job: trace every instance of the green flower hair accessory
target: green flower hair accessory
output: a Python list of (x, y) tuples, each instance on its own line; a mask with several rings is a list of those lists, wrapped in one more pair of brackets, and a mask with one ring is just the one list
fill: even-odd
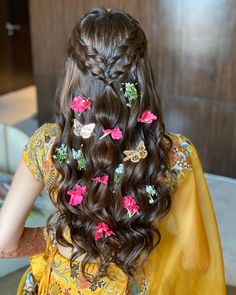
[(146, 185), (146, 191), (148, 195), (150, 205), (151, 204), (154, 202), (153, 196), (157, 195), (157, 192), (153, 185)]
[[(68, 158), (68, 153), (67, 146), (63, 143), (59, 148), (55, 148), (55, 152), (53, 156), (54, 159), (57, 159), (60, 164), (65, 163), (70, 164), (70, 162)], [(85, 159), (81, 149), (77, 150), (72, 149), (72, 154), (73, 158), (77, 161), (79, 170), (85, 169), (86, 164), (86, 160)], [(82, 144), (81, 147), (83, 146)]]
[[(85, 169), (86, 163), (86, 161), (84, 157), (83, 153), (81, 149), (77, 150), (72, 149), (72, 155), (75, 160), (77, 160), (78, 165), (78, 169), (80, 170)], [(82, 148), (82, 145), (81, 146)]]
[(124, 166), (123, 164), (119, 164), (117, 168), (115, 169), (114, 178), (114, 182), (117, 184), (119, 184), (121, 181), (122, 174), (124, 173)]
[(68, 163), (69, 161), (67, 159), (67, 147), (63, 142), (59, 148), (55, 148), (55, 154), (53, 156), (54, 159), (57, 159), (60, 164), (64, 163), (64, 162)]
[(131, 107), (131, 104), (132, 100), (137, 100), (138, 98), (138, 94), (137, 89), (134, 83), (128, 82), (126, 82), (125, 85), (125, 91), (124, 96), (129, 99), (127, 100), (129, 101), (126, 105), (129, 107)]

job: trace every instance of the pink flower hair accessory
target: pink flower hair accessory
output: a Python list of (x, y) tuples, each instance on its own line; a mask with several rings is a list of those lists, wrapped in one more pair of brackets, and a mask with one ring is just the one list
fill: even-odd
[(70, 107), (73, 111), (81, 113), (85, 111), (89, 108), (91, 107), (92, 102), (91, 102), (89, 97), (85, 99), (80, 96), (75, 96), (77, 97), (74, 97), (72, 102), (70, 103)]
[(101, 183), (106, 184), (108, 183), (109, 177), (108, 175), (105, 175), (101, 177), (96, 177), (92, 179), (94, 180)]
[(123, 204), (124, 206), (127, 210), (129, 217), (131, 217), (135, 214), (137, 213), (139, 216), (139, 207), (136, 203), (136, 201), (131, 195), (127, 195), (123, 197)]
[(104, 232), (106, 235), (105, 237), (112, 236), (110, 235), (115, 235), (115, 233), (111, 230), (110, 230), (108, 225), (104, 222), (100, 222), (100, 223), (96, 225), (95, 241), (96, 240), (97, 240), (104, 237)]
[(139, 118), (138, 117), (138, 122), (146, 123), (150, 124), (151, 123), (155, 120), (157, 120), (157, 116), (155, 115), (151, 112), (147, 110), (146, 111), (145, 110)]
[(70, 199), (69, 204), (73, 206), (76, 205), (80, 205), (82, 203), (84, 196), (87, 192), (87, 187), (85, 186), (76, 185), (74, 190), (69, 190), (68, 189), (67, 194), (71, 196)]
[(110, 134), (111, 134), (111, 137), (116, 140), (120, 139), (123, 135), (122, 131), (118, 128), (113, 128), (115, 129), (103, 129), (104, 135), (103, 135), (98, 139), (101, 139)]

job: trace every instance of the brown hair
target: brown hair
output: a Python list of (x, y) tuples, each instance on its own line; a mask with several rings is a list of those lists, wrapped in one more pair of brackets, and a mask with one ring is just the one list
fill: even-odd
[[(68, 56), (66, 61), (64, 79), (57, 92), (56, 107), (56, 119), (61, 130), (61, 134), (54, 144), (54, 150), (63, 144), (67, 145), (70, 162), (58, 163), (55, 158), (52, 162), (61, 175), (51, 190), (51, 194), (58, 190), (57, 204), (60, 214), (57, 220), (57, 241), (64, 246), (71, 246), (64, 238), (62, 234), (65, 226), (69, 226), (73, 245), (78, 250), (71, 258), (71, 264), (77, 256), (86, 253), (82, 263), (83, 274), (90, 279), (85, 270), (87, 264), (91, 258), (97, 260), (99, 264), (99, 272), (93, 279), (108, 275), (108, 264), (113, 262), (126, 273), (129, 279), (134, 277), (136, 271), (160, 241), (160, 233), (154, 222), (159, 220), (168, 213), (171, 203), (171, 196), (169, 188), (161, 183), (160, 179), (167, 172), (172, 175), (168, 162), (168, 152), (172, 145), (171, 139), (165, 131), (162, 117), (160, 101), (155, 89), (152, 71), (147, 53), (147, 40), (143, 31), (136, 20), (128, 14), (116, 9), (108, 10), (101, 8), (95, 8), (85, 14), (74, 28), (68, 44)], [(69, 106), (75, 96), (89, 97), (92, 102), (92, 108), (80, 115), (79, 120), (84, 125), (92, 122), (96, 123), (95, 135), (85, 139), (73, 133), (73, 119), (79, 117)], [(75, 184), (85, 185), (89, 188), (87, 194), (80, 206), (70, 206), (67, 191), (73, 188)], [(141, 140), (144, 141), (148, 155), (136, 163), (129, 161), (123, 162), (123, 150), (136, 149)], [(129, 217), (123, 205), (123, 199), (124, 195), (131, 195), (136, 201), (140, 209), (140, 214)], [(103, 220), (116, 234), (104, 239), (95, 240), (94, 235), (96, 225)], [(127, 107), (127, 100), (124, 94), (124, 86), (126, 82), (135, 83), (138, 93), (138, 99), (132, 102), (131, 107)], [(72, 149), (79, 150), (82, 144), (86, 164), (85, 170), (78, 170), (76, 161), (72, 156)], [(99, 141), (103, 129), (111, 129), (117, 127), (121, 129), (124, 136), (119, 140), (114, 140), (109, 136)], [(139, 123), (137, 119), (145, 110), (149, 110), (159, 117), (150, 124)], [(122, 161), (124, 165), (124, 172), (119, 185), (114, 181), (114, 171)], [(153, 204), (149, 203), (145, 185), (153, 185), (157, 192)], [(95, 182), (92, 178), (108, 174), (109, 180), (108, 185)], [(167, 150), (162, 141), (164, 137), (170, 144)]]

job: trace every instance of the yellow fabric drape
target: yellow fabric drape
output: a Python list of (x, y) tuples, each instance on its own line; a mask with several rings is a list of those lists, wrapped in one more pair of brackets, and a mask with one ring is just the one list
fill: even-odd
[[(223, 259), (220, 239), (215, 215), (210, 195), (197, 150), (191, 141), (182, 135), (171, 134), (176, 146), (173, 156), (175, 167), (179, 168), (179, 175), (177, 187), (173, 194), (172, 205), (169, 213), (157, 224), (161, 234), (161, 242), (149, 257), (144, 266), (144, 273), (140, 277), (140, 283), (133, 287), (130, 294), (135, 295), (226, 295)], [(122, 295), (126, 294), (127, 280), (124, 274), (114, 264), (110, 267), (119, 278), (117, 282), (110, 282), (106, 277), (101, 285), (93, 288), (80, 276), (77, 281), (70, 277), (69, 266), (69, 260), (59, 254), (57, 250), (52, 247), (49, 240), (46, 253), (41, 253), (30, 258), (31, 267), (25, 273), (32, 273), (35, 279), (39, 284), (39, 294), (111, 294)], [(30, 140), (24, 151), (23, 156), (30, 170), (36, 178), (43, 177), (45, 182), (50, 184), (50, 165), (50, 151), (54, 136), (58, 135), (56, 124), (45, 124)], [(22, 294), (26, 279), (26, 275), (22, 278), (17, 295)], [(188, 143), (188, 148), (180, 149)], [(183, 161), (183, 153), (187, 154)], [(67, 235), (69, 241), (69, 232)]]
[(152, 269), (149, 281), (151, 288), (148, 294), (159, 295), (222, 295), (226, 294), (225, 284), (224, 269), (221, 244), (216, 219), (209, 191), (198, 154), (193, 144), (191, 147), (192, 151), (191, 160), (192, 170), (186, 177), (174, 194), (171, 211), (160, 223), (159, 226), (161, 233), (161, 241), (156, 250), (152, 253), (147, 262), (146, 266), (147, 270)]

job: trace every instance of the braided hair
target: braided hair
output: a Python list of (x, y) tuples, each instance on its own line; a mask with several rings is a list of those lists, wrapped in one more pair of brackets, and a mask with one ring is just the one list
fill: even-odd
[[(147, 40), (143, 31), (136, 20), (129, 15), (117, 9), (108, 10), (101, 8), (96, 8), (86, 13), (84, 17), (76, 24), (68, 43), (68, 53), (63, 80), (57, 91), (56, 98), (56, 121), (61, 130), (61, 134), (54, 143), (53, 150), (59, 149), (63, 144), (67, 146), (68, 160), (62, 163), (53, 158), (53, 164), (58, 171), (60, 175), (50, 192), (51, 197), (57, 191), (57, 204), (59, 215), (56, 225), (56, 236), (57, 242), (64, 246), (74, 246), (77, 251), (71, 256), (71, 264), (80, 254), (85, 254), (82, 263), (83, 274), (90, 280), (96, 280), (104, 276), (109, 276), (108, 267), (110, 263), (115, 263), (130, 279), (134, 277), (137, 269), (143, 264), (151, 252), (160, 243), (160, 233), (155, 222), (159, 220), (168, 213), (171, 205), (171, 195), (169, 187), (165, 186), (160, 180), (167, 171), (172, 176), (168, 160), (168, 152), (173, 144), (165, 129), (162, 118), (160, 101), (155, 89), (152, 71), (147, 53)], [(148, 156), (135, 163), (130, 161), (123, 162), (124, 150), (135, 150), (140, 141), (144, 141)], [(86, 196), (80, 206), (70, 206), (69, 201), (68, 191), (79, 184), (88, 188)], [(82, 125), (95, 123), (94, 135), (86, 139), (80, 136), (76, 136), (73, 131), (73, 119), (79, 119)], [(75, 96), (89, 97), (93, 107), (79, 115), (69, 107)], [(100, 222), (104, 222), (115, 234), (106, 238), (94, 239), (96, 225)], [(134, 214), (131, 218), (123, 206), (123, 197), (132, 196), (139, 208), (139, 214)], [(137, 89), (138, 97), (128, 108), (125, 93), (125, 86), (127, 82), (132, 83)], [(142, 124), (137, 120), (141, 113), (148, 109), (157, 115), (158, 119), (149, 124)], [(120, 127), (124, 136), (118, 140), (114, 140), (110, 135), (100, 141), (104, 129), (110, 129)], [(99, 263), (99, 271), (92, 279), (86, 272), (86, 266), (92, 258)], [(78, 169), (78, 163), (73, 157), (73, 150), (82, 149), (85, 162), (85, 169)], [(152, 204), (148, 200), (148, 194), (146, 188), (150, 184), (155, 190), (156, 194)], [(72, 245), (63, 237), (63, 231), (67, 225), (70, 229)], [(103, 175), (110, 176), (107, 185), (92, 180)], [(117, 183), (115, 172), (121, 163), (123, 163), (123, 173)], [(169, 149), (163, 143), (163, 137), (169, 142)]]

